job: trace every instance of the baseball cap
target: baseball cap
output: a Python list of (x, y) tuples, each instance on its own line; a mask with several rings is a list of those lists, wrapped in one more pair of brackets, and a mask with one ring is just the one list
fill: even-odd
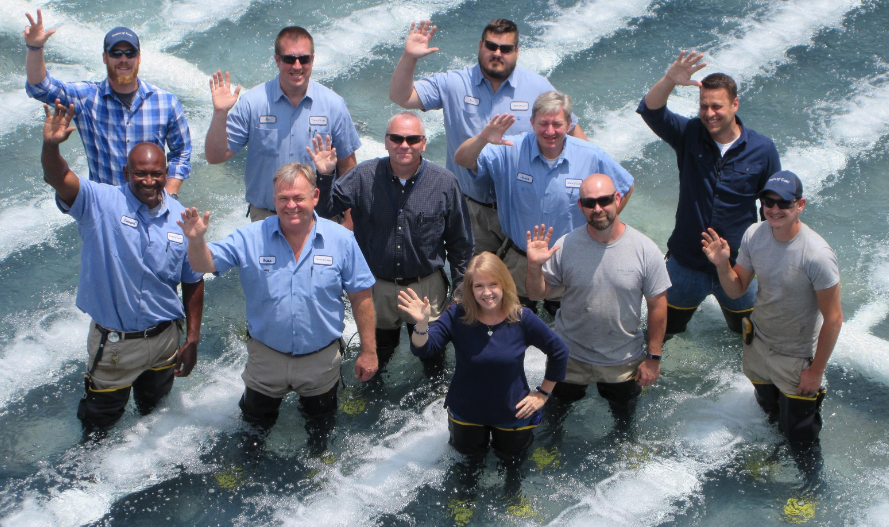
[(138, 36), (131, 29), (124, 27), (116, 27), (107, 33), (104, 39), (104, 51), (106, 52), (110, 51), (112, 47), (118, 43), (123, 42), (129, 43), (138, 51), (140, 50), (140, 46)]
[(770, 191), (775, 193), (782, 199), (790, 201), (802, 198), (803, 192), (802, 184), (799, 178), (794, 172), (783, 170), (772, 175), (768, 180), (762, 190), (758, 193), (758, 197), (762, 197), (766, 193)]

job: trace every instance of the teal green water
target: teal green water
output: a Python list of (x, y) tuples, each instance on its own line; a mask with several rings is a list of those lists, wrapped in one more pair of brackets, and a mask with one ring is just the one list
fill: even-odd
[[(878, 1), (831, 0), (711, 1), (707, 0), (525, 1), (509, 5), (455, 0), (392, 3), (249, 0), (112, 2), (111, 0), (0, 1), (0, 321), (0, 525), (455, 525), (536, 524), (601, 525), (770, 525), (807, 520), (809, 525), (889, 525), (889, 441), (886, 436), (889, 395), (889, 262), (885, 174), (889, 125), (889, 3)], [(239, 337), (245, 322), (242, 293), (235, 274), (209, 280), (198, 367), (151, 417), (136, 418), (133, 407), (102, 444), (83, 444), (75, 411), (81, 392), (87, 318), (74, 307), (80, 245), (75, 226), (56, 210), (39, 168), (41, 108), (24, 96), (24, 14), (40, 5), (48, 24), (60, 28), (46, 50), (54, 74), (68, 80), (102, 78), (101, 38), (110, 26), (130, 25), (143, 40), (142, 77), (177, 94), (188, 112), (195, 149), (194, 172), (180, 194), (183, 203), (212, 211), (214, 240), (244, 224), (243, 156), (213, 168), (203, 162), (203, 139), (211, 115), (207, 79), (215, 69), (229, 69), (237, 83), (249, 88), (275, 75), (271, 41), (282, 25), (308, 26), (316, 40), (315, 78), (344, 96), (364, 142), (359, 159), (381, 156), (386, 117), (396, 110), (387, 97), (389, 79), (410, 20), (433, 16), (441, 51), (421, 62), (417, 72), (424, 74), (473, 63), (481, 27), (495, 16), (515, 19), (523, 32), (520, 63), (548, 75), (555, 86), (571, 94), (586, 133), (636, 176), (637, 190), (621, 218), (664, 246), (672, 228), (678, 184), (673, 152), (649, 133), (632, 109), (682, 48), (703, 49), (714, 64), (705, 71), (726, 71), (741, 82), (741, 116), (747, 125), (775, 139), (784, 165), (802, 176), (811, 199), (803, 218), (833, 246), (840, 262), (846, 323), (826, 375), (830, 391), (824, 407), (824, 466), (816, 485), (806, 481), (778, 434), (756, 406), (750, 385), (740, 373), (740, 342), (726, 331), (716, 304), (708, 300), (686, 334), (667, 343), (661, 380), (643, 393), (630, 437), (615, 433), (607, 406), (594, 395), (575, 405), (559, 433), (546, 422), (537, 431), (534, 456), (523, 467), (517, 495), (507, 493), (507, 475), (491, 455), (475, 486), (466, 486), (461, 461), (449, 448), (441, 400), (447, 382), (430, 382), (407, 349), (400, 349), (377, 386), (358, 386), (346, 362), (336, 435), (324, 456), (310, 455), (295, 399), (284, 403), (282, 417), (263, 448), (245, 447), (237, 408), (245, 348)], [(444, 141), (440, 113), (428, 113), (429, 158), (444, 165)], [(80, 140), (73, 136), (63, 150), (77, 172), (86, 172)], [(691, 115), (695, 111), (694, 90), (678, 90), (670, 104)], [(532, 384), (543, 375), (543, 355), (530, 351), (526, 364)]]

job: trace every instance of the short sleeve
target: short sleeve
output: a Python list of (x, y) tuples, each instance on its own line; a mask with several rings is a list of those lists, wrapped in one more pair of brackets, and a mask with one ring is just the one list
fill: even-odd
[(504, 136), (503, 141), (513, 141), (514, 146), (488, 144), (484, 147), (477, 160), (477, 171), (468, 171), (478, 179), (488, 177), (495, 181), (501, 179), (506, 172), (510, 149), (520, 149), (523, 136)]
[(347, 293), (355, 293), (369, 288), (374, 285), (375, 280), (353, 234), (349, 231), (347, 240), (343, 245), (345, 250), (343, 256), (345, 260), (342, 270), (342, 275), (343, 287)]
[(239, 267), (245, 259), (246, 249), (246, 239), (242, 231), (250, 226), (234, 231), (221, 241), (208, 244), (217, 273), (222, 274), (234, 267)]
[(250, 128), (250, 109), (248, 100), (249, 92), (241, 98), (227, 117), (226, 128), (229, 150), (236, 153), (248, 143)]
[(644, 253), (645, 273), (643, 288), (643, 293), (646, 298), (651, 298), (665, 292), (672, 285), (662, 253), (652, 241), (645, 239)]
[(335, 125), (332, 131), (332, 145), (336, 148), (337, 156), (341, 159), (348, 157), (354, 153), (361, 145), (360, 139), (349, 112), (344, 101), (341, 98), (335, 121)]
[(754, 271), (749, 252), (749, 248), (750, 240), (758, 224), (752, 224), (745, 232), (742, 238), (738, 253), (738, 256), (735, 264), (749, 271)]
[(813, 285), (814, 290), (818, 291), (830, 288), (839, 283), (840, 278), (836, 256), (833, 250), (825, 244), (817, 248), (817, 256), (811, 259), (806, 270), (807, 274)]
[(93, 225), (100, 214), (100, 210), (98, 204), (99, 183), (93, 182), (86, 178), (79, 176), (80, 184), (80, 188), (74, 202), (70, 207), (59, 199), (57, 195), (55, 196), (56, 204), (60, 211), (71, 216), (74, 220), (83, 225)]
[(446, 85), (446, 73), (438, 73), (414, 82), (414, 89), (416, 90), (425, 111), (443, 109), (442, 85)]
[(561, 266), (561, 258), (567, 235), (564, 235), (555, 242), (559, 247), (554, 254), (542, 267), (542, 272), (547, 285), (554, 288), (563, 285), (563, 278)]

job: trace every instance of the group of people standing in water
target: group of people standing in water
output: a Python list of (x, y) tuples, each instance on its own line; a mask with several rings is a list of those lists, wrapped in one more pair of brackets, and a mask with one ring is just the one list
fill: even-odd
[[(205, 241), (211, 214), (180, 205), (178, 192), (190, 173), (191, 138), (177, 97), (138, 78), (142, 47), (134, 31), (119, 26), (105, 36), (102, 56), (109, 75), (103, 82), (64, 82), (47, 73), (43, 53), (54, 30), (45, 30), (40, 10), (24, 30), (28, 95), (46, 104), (42, 166), (61, 211), (75, 218), (83, 241), (77, 306), (91, 316), (84, 394), (77, 415), (89, 427), (107, 428), (123, 415), (131, 390), (139, 410), (145, 414), (196, 364), (204, 296), (203, 275), (238, 268), (244, 292), (249, 338), (240, 409), (244, 420), (266, 429), (276, 422), (284, 396), (295, 391), (310, 434), (323, 435), (333, 426), (344, 343), (345, 291), (361, 339), (354, 372), (359, 381), (371, 381), (391, 358), (406, 324), (412, 350), (427, 371), (441, 373), (447, 344), (453, 344), (456, 365), (446, 399), (451, 445), (461, 453), (520, 457), (527, 451), (548, 400), (579, 401), (593, 382), (619, 422), (629, 420), (641, 389), (658, 381), (665, 340), (682, 332), (705, 297), (715, 295), (729, 328), (743, 337), (743, 372), (753, 382), (755, 398), (793, 444), (814, 444), (821, 428), (824, 371), (842, 324), (837, 260), (827, 243), (799, 220), (806, 203), (799, 177), (783, 169), (774, 142), (741, 123), (736, 83), (721, 72), (692, 80), (706, 64), (701, 53), (683, 51), (642, 99), (637, 111), (648, 126), (677, 152), (679, 201), (666, 258), (656, 243), (618, 218), (635, 190), (635, 178), (586, 137), (572, 109), (571, 97), (519, 64), (519, 30), (511, 20), (494, 19), (481, 31), (477, 64), (415, 80), (417, 62), (434, 52), (435, 26), (425, 20), (411, 25), (389, 87), (389, 98), (404, 109), (388, 119), (384, 141), (389, 156), (356, 163), (361, 142), (343, 98), (310, 78), (315, 59), (312, 35), (297, 25), (282, 29), (273, 43), (277, 77), (242, 93), (221, 70), (210, 79), (213, 115), (204, 146), (209, 164), (224, 163), (247, 146), (245, 176), (249, 224), (217, 242)], [(423, 121), (414, 111), (443, 110), (448, 152), (444, 168), (422, 157), (427, 143)], [(700, 87), (700, 117), (686, 118), (667, 109), (667, 101), (676, 86)], [(73, 132), (75, 123), (88, 158), (89, 178), (73, 174), (58, 148)], [(547, 355), (544, 380), (532, 390), (524, 373), (524, 355), (531, 345)], [(555, 318), (552, 329), (538, 317), (538, 308)]]

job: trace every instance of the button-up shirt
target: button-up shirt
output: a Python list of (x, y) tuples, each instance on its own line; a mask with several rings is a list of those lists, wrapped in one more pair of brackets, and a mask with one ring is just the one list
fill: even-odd
[(192, 150), (188, 125), (182, 106), (174, 95), (148, 83), (138, 79), (138, 89), (129, 108), (122, 103), (112, 90), (107, 79), (99, 83), (88, 81), (68, 83), (55, 79), (48, 72), (46, 78), (37, 85), (26, 84), (26, 92), (31, 97), (51, 105), (58, 99), (64, 105), (75, 104), (74, 120), (81, 138), (88, 162), (90, 180), (113, 185), (125, 185), (123, 170), (129, 151), (139, 142), (151, 142), (163, 148), (167, 144), (168, 178), (187, 179), (191, 172), (190, 158)]
[(70, 207), (57, 198), (57, 206), (76, 220), (83, 243), (81, 251), (81, 265), (76, 306), (91, 316), (96, 323), (107, 328), (128, 332), (145, 330), (161, 322), (184, 318), (184, 308), (177, 291), (179, 282), (198, 283), (204, 276), (194, 271), (187, 261), (187, 239), (176, 222), (184, 208), (165, 193), (161, 207), (152, 218), (148, 207), (131, 193), (128, 184), (117, 187), (93, 182), (81, 177), (78, 195)]
[(315, 215), (315, 222), (298, 258), (281, 231), (278, 217), (274, 216), (236, 230), (222, 241), (208, 244), (218, 273), (223, 273), (234, 266), (239, 268), (241, 284), (246, 297), (248, 330), (252, 337), (282, 353), (301, 355), (319, 350), (341, 336), (344, 328), (344, 310), (343, 291), (354, 293), (372, 287), (374, 279), (352, 233), (341, 226)]
[(321, 194), (317, 210), (323, 215), (332, 216), (351, 208), (356, 238), (375, 277), (382, 280), (393, 281), (397, 278), (423, 277), (441, 269), (448, 258), (455, 289), (462, 281), (463, 274), (473, 253), (473, 244), (466, 204), (456, 179), (451, 172), (433, 163), (423, 160), (416, 174), (403, 185), (391, 169), (389, 157), (364, 162), (337, 179), (331, 191), (332, 176), (319, 176), (318, 184)]
[(757, 195), (772, 174), (781, 170), (779, 155), (773, 141), (742, 125), (740, 118), (735, 116), (742, 133), (724, 156), (699, 118), (690, 119), (674, 113), (665, 106), (656, 110), (648, 109), (643, 98), (637, 110), (652, 131), (671, 146), (676, 152), (680, 180), (679, 199), (674, 230), (668, 241), (668, 249), (671, 257), (685, 267), (715, 275), (716, 270), (701, 249), (701, 232), (711, 227), (730, 244), (730, 262), (734, 265), (742, 236), (748, 227), (757, 221), (756, 203)]
[(343, 99), (331, 90), (313, 81), (309, 82), (306, 95), (295, 107), (281, 89), (279, 77), (272, 80), (253, 88), (243, 95), (227, 117), (228, 149), (236, 153), (249, 142), (245, 171), (246, 199), (253, 206), (274, 210), (273, 177), (278, 168), (293, 161), (313, 167), (313, 161), (306, 150), (315, 134), (329, 135), (340, 159), (350, 156), (362, 145)]
[(526, 232), (533, 231), (533, 227), (542, 223), (554, 229), (552, 238), (557, 239), (587, 222), (577, 203), (581, 182), (591, 174), (600, 173), (610, 176), (617, 190), (625, 196), (633, 185), (633, 177), (599, 147), (567, 135), (562, 151), (551, 167), (540, 151), (536, 136), (532, 132), (516, 136), (508, 136), (503, 139), (514, 142), (514, 146), (487, 144), (477, 159), (478, 170), (469, 174), (493, 179), (498, 200), (498, 217), (504, 232), (523, 252), (527, 247)]
[[(459, 146), (466, 140), (478, 134), (495, 114), (515, 114), (516, 120), (506, 134), (513, 135), (533, 131), (530, 121), (532, 108), (536, 99), (541, 94), (555, 89), (547, 79), (532, 71), (518, 66), (495, 93), (490, 83), (481, 72), (480, 66), (476, 64), (462, 69), (438, 73), (413, 83), (425, 111), (442, 109), (447, 139), (447, 169), (454, 173), (465, 195), (481, 203), (492, 203), (494, 199), (492, 182), (488, 179), (473, 177), (468, 170), (454, 163), (454, 155)], [(576, 124), (576, 116), (572, 115), (572, 120)]]

